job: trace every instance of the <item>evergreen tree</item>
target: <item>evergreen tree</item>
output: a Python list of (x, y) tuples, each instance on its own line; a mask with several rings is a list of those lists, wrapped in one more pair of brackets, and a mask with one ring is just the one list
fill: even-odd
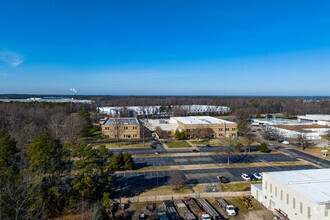
[(65, 155), (65, 151), (63, 150), (63, 146), (58, 139), (53, 139), (49, 132), (45, 132), (33, 139), (31, 143), (27, 152), (27, 157), (30, 165), (28, 170), (32, 172), (37, 175), (42, 174), (44, 175), (49, 174), (53, 176), (57, 173), (61, 173), (65, 168), (65, 163), (63, 159)]
[(5, 179), (14, 177), (18, 175), (19, 171), (17, 167), (17, 163), (19, 159), (18, 152), (19, 154), (19, 150), (16, 146), (16, 141), (9, 135), (8, 131), (4, 130), (0, 130), (0, 180), (5, 180)]
[(259, 151), (263, 152), (267, 152), (265, 153), (269, 152), (269, 150), (266, 143), (265, 142), (261, 143), (261, 144), (259, 148)]
[(135, 168), (135, 164), (133, 160), (131, 155), (127, 152), (124, 155), (124, 169), (127, 170), (133, 170)]

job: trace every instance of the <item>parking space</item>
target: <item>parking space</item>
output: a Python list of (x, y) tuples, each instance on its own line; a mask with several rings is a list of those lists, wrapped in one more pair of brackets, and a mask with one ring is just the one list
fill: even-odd
[[(197, 156), (184, 156), (162, 157), (153, 157), (137, 158), (133, 158), (137, 168), (149, 167), (168, 166), (196, 165), (208, 164), (221, 163), (227, 163), (227, 155), (201, 155)], [(268, 162), (277, 162), (294, 161), (298, 161), (297, 159), (280, 153), (276, 154), (249, 154), (231, 155), (231, 163), (247, 163)]]
[[(317, 167), (310, 165), (299, 165), (295, 166), (278, 166), (252, 167), (230, 168), (199, 169), (191, 170), (183, 170), (181, 171), (187, 180), (187, 184), (192, 184), (213, 183), (218, 182), (216, 175), (222, 175), (230, 178), (231, 181), (245, 181), (241, 178), (241, 174), (244, 173), (250, 174), (262, 172), (281, 171), (293, 170), (312, 169), (317, 169)], [(151, 172), (139, 172), (125, 173), (115, 174), (114, 176), (118, 184), (118, 187), (143, 187), (148, 188), (156, 186), (167, 185), (169, 184), (168, 180), (169, 180), (170, 171), (153, 171)]]

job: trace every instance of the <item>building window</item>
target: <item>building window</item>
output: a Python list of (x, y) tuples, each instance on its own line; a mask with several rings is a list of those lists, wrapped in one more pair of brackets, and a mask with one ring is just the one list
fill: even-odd
[(280, 195), (282, 201), (283, 199), (283, 190), (281, 190), (281, 197)]
[(277, 187), (275, 187), (275, 195), (277, 198)]
[(325, 213), (325, 217), (328, 217), (328, 211), (326, 209)]
[(293, 207), (295, 210), (295, 198), (293, 198)]
[(267, 181), (265, 181), (265, 190), (267, 190)]
[(270, 184), (270, 193), (272, 193), (272, 184)]
[(303, 214), (303, 204), (304, 203), (300, 202), (300, 213)]
[(311, 214), (311, 208), (309, 206), (307, 209), (307, 216), (310, 220)]
[(288, 193), (286, 199), (287, 197), (287, 204), (289, 204), (289, 195)]

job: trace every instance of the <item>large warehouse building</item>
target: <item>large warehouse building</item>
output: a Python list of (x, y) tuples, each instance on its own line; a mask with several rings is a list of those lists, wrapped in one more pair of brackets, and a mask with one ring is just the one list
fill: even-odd
[[(101, 114), (106, 114), (113, 117), (116, 117), (120, 116), (120, 112), (124, 110), (128, 111), (130, 117), (136, 117), (146, 115), (144, 116), (152, 115), (162, 117), (166, 117), (168, 116), (166, 110), (162, 111), (162, 106), (157, 105), (159, 106), (128, 106), (122, 107), (124, 106), (104, 107), (97, 107), (97, 111)], [(197, 114), (205, 114), (209, 113), (216, 114), (226, 114), (230, 112), (230, 108), (226, 106), (203, 105), (171, 105), (170, 107), (173, 111), (174, 109), (184, 111), (186, 115)]]
[(312, 169), (308, 170), (287, 171), (271, 172), (267, 172), (263, 173), (263, 179), (262, 184), (251, 184), (251, 195), (255, 197), (258, 201), (284, 219), (296, 220), (307, 219), (315, 220), (330, 219), (330, 169)]

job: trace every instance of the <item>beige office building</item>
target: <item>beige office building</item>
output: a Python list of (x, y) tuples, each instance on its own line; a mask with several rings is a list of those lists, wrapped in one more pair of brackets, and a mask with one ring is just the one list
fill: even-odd
[(115, 138), (119, 137), (121, 139), (127, 139), (131, 138), (136, 139), (140, 139), (140, 125), (139, 121), (135, 118), (108, 118), (101, 124), (102, 132), (103, 136), (107, 138)]
[(237, 123), (231, 122), (213, 117), (207, 116), (191, 116), (189, 117), (174, 117), (170, 119), (177, 121), (178, 128), (185, 132), (187, 138), (191, 138), (210, 135), (213, 138), (234, 137), (233, 138), (237, 136)]
[[(144, 123), (148, 129), (154, 132), (158, 129), (155, 128), (159, 127), (163, 132), (165, 132), (171, 136), (174, 136), (176, 130), (183, 131), (185, 132), (187, 138), (205, 137), (209, 136), (210, 138), (237, 137), (237, 124), (235, 123), (213, 117), (207, 116), (191, 116), (189, 117), (173, 117), (169, 119), (149, 119), (144, 121)], [(161, 136), (161, 134), (157, 134)]]

